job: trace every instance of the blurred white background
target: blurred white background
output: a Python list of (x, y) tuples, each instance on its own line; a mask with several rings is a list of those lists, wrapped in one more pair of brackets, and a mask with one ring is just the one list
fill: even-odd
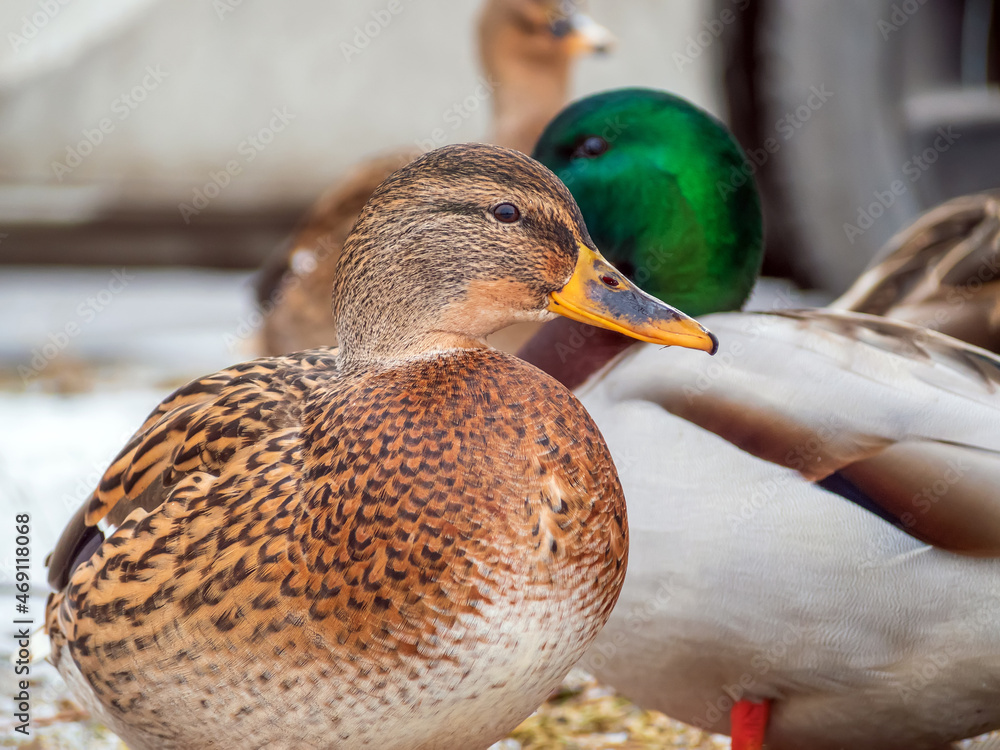
[[(363, 0), (355, 2), (228, 0), (72, 0), (9, 0), (0, 7), (0, 28), (11, 31), (0, 49), (0, 127), (1, 221), (22, 222), (61, 217), (79, 220), (113, 210), (155, 208), (191, 200), (193, 190), (235, 159), (242, 171), (212, 203), (212, 210), (261, 208), (306, 203), (364, 154), (428, 139), (437, 128), (445, 132), (441, 143), (483, 139), (487, 134), (488, 102), (477, 100), (480, 72), (475, 46), (476, 1)], [(632, 85), (670, 89), (718, 113), (721, 109), (717, 69), (707, 51), (687, 64), (672, 59), (711, 11), (710, 4), (681, 0), (593, 0), (589, 13), (620, 39), (614, 53), (582, 60), (575, 76), (573, 98), (599, 90)], [(275, 109), (286, 114), (272, 140), (261, 148), (247, 139), (272, 125)], [(88, 131), (99, 143), (72, 168), (68, 149), (87, 151)], [(109, 132), (99, 134), (99, 122), (106, 117)]]

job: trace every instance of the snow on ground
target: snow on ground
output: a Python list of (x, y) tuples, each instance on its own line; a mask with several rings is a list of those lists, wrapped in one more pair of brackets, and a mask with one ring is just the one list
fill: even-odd
[[(251, 274), (244, 272), (136, 268), (74, 269), (5, 268), (0, 274), (0, 363), (18, 375), (14, 385), (36, 385), (66, 366), (66, 362), (136, 367), (146, 376), (166, 378), (189, 377), (214, 370), (250, 355), (252, 347), (253, 322), (259, 321), (252, 308)], [(112, 371), (104, 373), (111, 383), (119, 379)]]

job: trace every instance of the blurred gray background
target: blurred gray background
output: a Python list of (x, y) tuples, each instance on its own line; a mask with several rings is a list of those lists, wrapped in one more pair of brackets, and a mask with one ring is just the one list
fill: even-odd
[[(427, 146), (486, 138), (489, 107), (482, 94), (474, 31), (479, 2), (396, 0), (262, 2), (251, 0), (6, 0), (0, 14), (0, 235), (0, 261), (11, 263), (126, 263), (252, 267), (282, 238), (305, 207), (345, 169), (369, 153), (416, 143)], [(1000, 162), (1000, 110), (997, 0), (591, 0), (588, 11), (620, 40), (612, 55), (581, 59), (574, 78), (573, 97), (620, 86), (650, 86), (678, 92), (727, 120), (754, 160), (764, 199), (768, 233), (767, 272), (835, 293), (848, 286), (884, 242), (923, 210), (955, 195), (996, 186)], [(872, 206), (897, 178), (906, 188), (887, 205)], [(940, 129), (950, 126), (959, 134), (941, 149)]]
[[(10, 236), (0, 245), (0, 256), (15, 262), (113, 263), (126, 260), (168, 264), (251, 265), (274, 243), (302, 209), (348, 167), (366, 155), (397, 146), (485, 139), (490, 105), (483, 99), (474, 34), (479, 3), (469, 1), (363, 0), (359, 2), (199, 0), (9, 0), (0, 7), (0, 27), (10, 31), (0, 49), (0, 219)], [(614, 54), (582, 59), (574, 77), (573, 97), (608, 88), (635, 85), (671, 89), (718, 113), (722, 110), (717, 57), (708, 48), (688, 65), (678, 65), (671, 57), (712, 13), (708, 4), (675, 0), (593, 0), (589, 13), (619, 36)], [(192, 202), (206, 183), (226, 181), (226, 166), (234, 161), (240, 172), (186, 224), (177, 205)], [(60, 227), (88, 227), (67, 243)]]

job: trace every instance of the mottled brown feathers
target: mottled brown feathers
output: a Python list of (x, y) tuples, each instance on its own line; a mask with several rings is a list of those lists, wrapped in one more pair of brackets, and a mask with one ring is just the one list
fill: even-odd
[[(563, 600), (557, 608), (595, 633), (610, 613), (623, 579), (627, 539), (623, 498), (603, 441), (581, 406), (566, 389), (519, 360), (490, 350), (474, 350), (340, 379), (331, 353), (320, 351), (243, 364), (183, 388), (155, 411), (106, 474), (88, 509), (90, 522), (159, 487), (159, 505), (131, 517), (49, 602), (48, 623), (57, 660), (64, 644), (112, 718), (187, 746), (189, 726), (214, 722), (215, 699), (200, 707), (190, 694), (216, 669), (231, 687), (254, 684), (259, 674), (302, 680), (322, 672), (338, 679), (309, 689), (313, 701), (332, 716), (351, 691), (379, 690), (404, 713), (426, 685), (437, 660), (457, 660), (466, 638), (491, 640), (495, 626), (471, 623), (505, 600)], [(281, 698), (261, 685), (239, 699), (266, 715)], [(183, 722), (161, 710), (165, 704), (185, 707)], [(257, 726), (249, 714), (235, 726)], [(140, 673), (142, 680), (115, 678)]]

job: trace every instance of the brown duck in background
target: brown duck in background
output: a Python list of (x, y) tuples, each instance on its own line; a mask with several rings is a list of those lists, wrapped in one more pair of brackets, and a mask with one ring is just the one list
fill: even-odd
[(874, 314), (901, 320), (944, 333), (1000, 354), (1000, 191), (990, 191), (952, 199), (925, 213), (912, 224), (895, 235), (881, 250), (878, 261), (861, 275), (848, 291), (831, 304), (831, 308)]
[[(529, 154), (542, 130), (568, 101), (572, 63), (583, 54), (606, 51), (614, 41), (611, 34), (565, 0), (487, 0), (478, 19), (478, 39), (482, 67), (493, 87), (491, 142)], [(413, 148), (384, 154), (361, 163), (323, 195), (309, 211), (295, 235), (268, 258), (261, 269), (256, 290), (258, 303), (265, 317), (260, 339), (262, 353), (272, 356), (320, 346), (333, 346), (337, 344), (330, 312), (330, 294), (339, 252), (359, 213), (374, 189), (390, 174), (422, 153)], [(514, 351), (520, 338), (503, 349)]]
[(568, 0), (489, 0), (484, 4), (478, 23), (478, 38), (481, 67), (494, 84), (490, 142), (530, 154), (543, 130), (568, 102), (573, 63), (583, 55), (610, 51), (615, 39), (610, 32), (579, 10), (579, 3)]
[(513, 322), (565, 316), (651, 341), (715, 351), (716, 341), (700, 325), (637, 289), (597, 254), (572, 195), (550, 171), (517, 151), (471, 144), (436, 149), (397, 172), (375, 191), (346, 242), (337, 267), (334, 310), (340, 346), (247, 362), (191, 383), (164, 400), (128, 443), (69, 525), (52, 556), (46, 623), (55, 664), (77, 697), (135, 750), (368, 747), (434, 750), (482, 748), (504, 736), (544, 700), (588, 646), (609, 616), (624, 578), (628, 539), (623, 496), (608, 450), (585, 410), (568, 390), (534, 367), (485, 345), (486, 335)]

